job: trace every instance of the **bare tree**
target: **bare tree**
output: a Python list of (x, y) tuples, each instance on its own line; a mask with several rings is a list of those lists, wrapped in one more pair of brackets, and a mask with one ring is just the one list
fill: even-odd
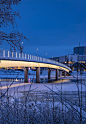
[[(17, 27), (17, 24), (15, 20), (15, 18), (16, 16), (21, 18), (20, 13), (19, 11), (13, 11), (12, 6), (12, 5), (16, 5), (20, 4), (21, 0), (0, 0), (0, 27), (5, 27), (10, 26), (10, 23), (13, 27), (13, 29), (16, 25)], [(14, 50), (19, 49), (17, 50), (21, 51), (23, 50), (23, 46), (22, 48), (21, 45), (22, 39), (24, 41), (25, 40), (29, 41), (28, 38), (27, 39), (24, 35), (23, 37), (23, 33), (19, 33), (19, 31), (13, 31), (9, 34), (8, 34), (4, 32), (0, 31), (0, 43), (1, 45), (3, 41), (7, 41), (8, 43), (9, 45), (10, 43), (10, 50)]]

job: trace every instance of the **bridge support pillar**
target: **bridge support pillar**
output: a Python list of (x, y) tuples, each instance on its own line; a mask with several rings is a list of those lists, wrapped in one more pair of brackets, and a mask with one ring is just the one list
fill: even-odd
[(58, 68), (58, 77), (60, 77), (60, 70)]
[(48, 80), (50, 80), (50, 75), (51, 71), (49, 67), (48, 69)]
[(57, 68), (56, 71), (56, 80), (58, 80), (59, 72)]
[(67, 73), (65, 70), (64, 75), (65, 78), (67, 74)]
[(24, 82), (27, 83), (28, 83), (28, 67), (25, 67), (24, 72)]
[(37, 67), (36, 72), (36, 82), (39, 83), (40, 83), (40, 67)]
[(60, 69), (59, 71), (59, 77), (63, 76), (62, 75), (62, 71)]

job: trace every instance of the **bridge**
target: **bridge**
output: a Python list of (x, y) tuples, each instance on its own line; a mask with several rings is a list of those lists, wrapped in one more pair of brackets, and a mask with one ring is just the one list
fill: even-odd
[(27, 54), (22, 53), (14, 52), (3, 50), (1, 50), (0, 53), (0, 68), (15, 67), (24, 67), (24, 82), (28, 82), (28, 67), (36, 67), (36, 82), (40, 82), (40, 68), (45, 67), (43, 68), (48, 68), (48, 79), (50, 79), (50, 75), (51, 69), (55, 69), (56, 71), (56, 80), (58, 80), (58, 75), (62, 74), (59, 72), (64, 71), (65, 73), (64, 72), (65, 76), (67, 71), (68, 72), (72, 70), (71, 69), (65, 65), (61, 63), (45, 58), (40, 57)]

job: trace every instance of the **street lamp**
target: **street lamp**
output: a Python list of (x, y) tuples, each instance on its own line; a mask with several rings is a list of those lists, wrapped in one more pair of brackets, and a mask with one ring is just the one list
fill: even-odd
[(47, 57), (47, 52), (45, 55), (46, 59)]
[(37, 52), (38, 48), (36, 50), (36, 55), (37, 57)]
[(23, 50), (22, 46), (23, 42), (21, 42), (21, 55), (22, 53), (22, 48)]

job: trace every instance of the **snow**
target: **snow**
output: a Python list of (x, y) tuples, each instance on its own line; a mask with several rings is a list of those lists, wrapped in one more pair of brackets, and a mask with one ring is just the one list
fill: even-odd
[[(9, 89), (9, 93), (11, 93), (11, 96), (14, 92), (14, 88), (16, 91), (18, 87), (18, 92), (25, 91), (29, 91), (29, 89), (32, 90), (35, 89), (35, 90), (36, 91), (45, 91), (49, 92), (51, 88), (52, 89), (56, 92), (58, 92), (58, 89), (60, 92), (61, 88), (61, 81), (62, 83), (62, 89), (63, 93), (65, 91), (78, 91), (77, 84), (77, 72), (74, 72), (70, 75), (72, 76), (61, 77), (61, 80), (55, 81), (52, 83), (53, 82), (49, 83), (24, 83), (22, 82), (23, 80), (19, 82), (18, 80), (17, 82), (14, 80), (12, 85), (11, 86), (12, 81), (6, 82), (7, 81), (3, 82), (0, 82), (0, 88), (4, 94), (5, 90), (6, 91), (8, 85)], [(3, 77), (7, 78), (6, 77), (6, 76), (10, 78), (15, 78), (17, 81), (16, 77), (19, 72), (18, 78), (22, 79), (20, 78), (24, 79), (24, 70), (23, 72), (15, 71), (11, 72), (6, 70), (5, 71), (1, 71), (0, 69), (0, 77), (4, 78)], [(34, 71), (30, 71), (29, 79), (31, 78), (35, 79), (36, 78), (35, 73)], [(45, 78), (47, 78), (47, 71), (43, 71), (42, 76), (41, 74), (41, 78), (44, 78), (44, 81), (42, 82), (45, 82)], [(79, 72), (78, 80), (79, 79), (85, 79), (86, 73), (85, 73), (82, 75), (81, 76)], [(85, 91), (86, 86), (84, 84), (84, 80), (81, 82), (83, 83), (82, 87), (82, 91)], [(79, 89), (81, 92), (81, 83), (80, 83), (81, 81), (78, 82)], [(55, 71), (52, 71), (52, 72), (51, 76), (54, 77), (55, 73)], [(30, 87), (31, 85), (31, 89)], [(37, 88), (36, 90), (35, 88), (36, 88)]]
[[(18, 110), (21, 105), (19, 104), (23, 104), (22, 109), (24, 112), (25, 107), (23, 103), (24, 101), (23, 98), (23, 97), (25, 98), (24, 92), (25, 94), (27, 90), (28, 94), (29, 92), (33, 92), (33, 97), (31, 96), (33, 101), (27, 102), (28, 104), (26, 104), (28, 109), (27, 109), (29, 113), (33, 112), (32, 109), (36, 109), (36, 116), (39, 111), (39, 115), (40, 113), (40, 109), (43, 110), (44, 114), (46, 113), (49, 108), (50, 117), (49, 119), (51, 119), (53, 114), (52, 107), (53, 109), (53, 99), (54, 97), (58, 99), (58, 95), (55, 95), (55, 93), (52, 97), (52, 94), (48, 94), (50, 95), (49, 99), (48, 99), (46, 94), (43, 93), (52, 93), (52, 91), (58, 93), (60, 90), (60, 96), (61, 94), (61, 89), (62, 91), (63, 92), (68, 91), (68, 93), (72, 94), (73, 91), (78, 91), (77, 85), (77, 73), (75, 72), (70, 76), (63, 77), (63, 75), (60, 80), (51, 82), (49, 83), (30, 83), (16, 82), (14, 80), (13, 84), (12, 81), (6, 82), (0, 82), (0, 90), (2, 94), (5, 93), (7, 93), (4, 95), (7, 96), (7, 95), (11, 96), (10, 99), (12, 101), (10, 101), (12, 105), (16, 105), (14, 103), (18, 104)], [(57, 115), (63, 114), (61, 113), (59, 113), (59, 109), (57, 108), (56, 110), (56, 107), (60, 107), (60, 111), (61, 110), (63, 106), (63, 110), (65, 110), (65, 105), (62, 105), (62, 103), (58, 101), (56, 101), (55, 100), (54, 105), (56, 112), (58, 111), (58, 113)], [(76, 112), (73, 108), (74, 108), (80, 111), (80, 108), (76, 108), (78, 107), (73, 105), (71, 109), (71, 106), (67, 101), (66, 106), (67, 104), (66, 111), (66, 113), (67, 111), (69, 116), (69, 111), (71, 114), (71, 111)], [(81, 82), (83, 83), (82, 86), (82, 91), (86, 91), (85, 81), (84, 80), (80, 81), (80, 80), (78, 81), (79, 91), (81, 91)], [(33, 99), (34, 96), (36, 96), (36, 93), (37, 92), (39, 97), (43, 96), (42, 103), (41, 100), (36, 103), (35, 102)], [(15, 72), (14, 76), (12, 72), (11, 74), (7, 72), (8, 73), (8, 77), (12, 78), (16, 77), (17, 74)], [(43, 78), (47, 77), (47, 72), (42, 72), (44, 73), (40, 76)], [(82, 75), (78, 74), (79, 76), (78, 78), (81, 79), (85, 79), (85, 74)], [(24, 76), (24, 72), (20, 72), (20, 78)], [(86, 111), (85, 113), (82, 109), (83, 117), (85, 117), (86, 115)], [(35, 77), (35, 74), (31, 74), (33, 75), (29, 75), (29, 77)], [(55, 72), (52, 72), (52, 77), (55, 76)], [(6, 76), (3, 72), (0, 76)], [(70, 108), (71, 110), (70, 112), (67, 108)], [(7, 90), (8, 87), (8, 93), (6, 92)], [(30, 96), (29, 95), (27, 101), (28, 100)], [(31, 106), (31, 110), (30, 112), (30, 108)], [(4, 96), (4, 101), (5, 99), (5, 97)], [(21, 115), (23, 114), (18, 113)], [(35, 92), (33, 91), (37, 91), (36, 92)], [(62, 86), (62, 90), (61, 88)], [(23, 101), (22, 103), (22, 99)], [(28, 107), (29, 104), (29, 108)], [(47, 117), (49, 117), (48, 115)], [(77, 93), (76, 94), (77, 96)], [(18, 102), (17, 101), (18, 99)], [(33, 116), (33, 113), (32, 114)], [(21, 117), (22, 119), (22, 116)]]

